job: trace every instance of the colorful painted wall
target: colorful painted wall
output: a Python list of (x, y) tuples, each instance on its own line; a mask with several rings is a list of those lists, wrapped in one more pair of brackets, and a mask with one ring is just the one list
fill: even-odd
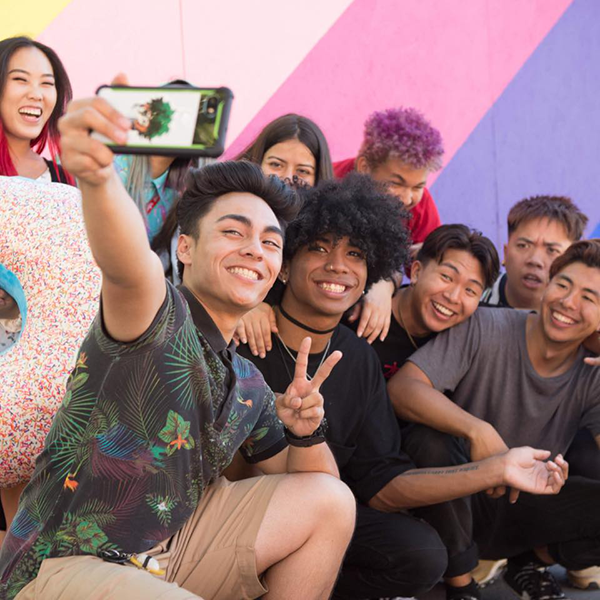
[(600, 169), (596, 168), (598, 138), (600, 134), (600, 2), (592, 0), (304, 0), (301, 4), (276, 0), (102, 0), (2, 0), (1, 37), (25, 32), (54, 47), (63, 59), (72, 78), (76, 95), (89, 94), (119, 71), (127, 73), (132, 84), (155, 85), (180, 76), (200, 85), (229, 85), (236, 95), (229, 133), (229, 156), (243, 147), (269, 120), (287, 112), (301, 112), (319, 123), (329, 139), (334, 160), (354, 156), (360, 142), (363, 121), (372, 110), (401, 105), (419, 107), (442, 132), (446, 147), (445, 168), (431, 179), (432, 192), (445, 222), (461, 221), (480, 228), (499, 244), (504, 240), (506, 212), (515, 201), (532, 194), (555, 193), (570, 195), (590, 217), (589, 233), (600, 236)]

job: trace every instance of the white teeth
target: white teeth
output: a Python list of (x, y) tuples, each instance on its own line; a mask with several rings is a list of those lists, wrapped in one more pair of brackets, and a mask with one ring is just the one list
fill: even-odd
[(228, 269), (229, 273), (241, 275), (243, 277), (253, 280), (258, 280), (259, 276), (258, 273), (249, 269), (237, 267)]
[(575, 321), (557, 312), (553, 311), (552, 315), (556, 320), (566, 324), (571, 325), (575, 323)]
[(455, 313), (442, 305), (434, 301), (433, 304), (436, 310), (446, 316), (451, 316)]
[(22, 114), (35, 117), (40, 117), (42, 113), (41, 109), (23, 109), (19, 110), (19, 113)]
[(342, 293), (346, 290), (346, 286), (338, 284), (326, 282), (318, 284), (320, 288), (324, 289), (324, 290), (336, 293)]

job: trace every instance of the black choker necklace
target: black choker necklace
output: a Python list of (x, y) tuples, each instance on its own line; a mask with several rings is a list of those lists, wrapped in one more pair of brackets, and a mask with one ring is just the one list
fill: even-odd
[(302, 323), (294, 318), (285, 311), (280, 304), (279, 309), (283, 317), (295, 325), (311, 333), (316, 334), (325, 334), (333, 332), (337, 328), (337, 324), (333, 328), (325, 330), (318, 330), (310, 327)]

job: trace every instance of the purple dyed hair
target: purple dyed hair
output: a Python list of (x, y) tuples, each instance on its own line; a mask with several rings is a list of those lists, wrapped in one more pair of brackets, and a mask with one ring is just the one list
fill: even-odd
[(439, 170), (442, 165), (441, 158), (444, 152), (441, 135), (437, 129), (433, 128), (420, 112), (413, 108), (396, 108), (372, 113), (365, 123), (364, 138), (359, 154), (364, 157), (371, 168), (375, 168), (384, 162), (391, 156), (399, 159), (411, 167), (417, 169), (426, 168), (431, 171)]

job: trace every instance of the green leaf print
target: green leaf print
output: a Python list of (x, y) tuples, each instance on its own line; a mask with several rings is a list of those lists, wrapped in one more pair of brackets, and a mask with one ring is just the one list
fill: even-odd
[(177, 499), (172, 499), (167, 496), (163, 496), (156, 494), (148, 494), (146, 497), (146, 501), (156, 515), (163, 526), (169, 525), (171, 520), (171, 512), (173, 508), (177, 503)]
[(104, 532), (100, 529), (96, 523), (84, 521), (77, 526), (76, 531), (80, 548), (83, 552), (95, 553), (98, 547), (108, 541), (108, 539)]
[(193, 448), (195, 445), (193, 438), (188, 439), (190, 427), (190, 422), (184, 420), (179, 414), (172, 410), (169, 410), (165, 427), (159, 433), (159, 438), (163, 441), (168, 444), (167, 454), (171, 455), (174, 451), (182, 448), (189, 449)]
[(254, 444), (266, 436), (269, 430), (269, 427), (262, 427), (253, 432), (245, 441), (243, 445), (247, 452), (251, 453)]
[(85, 373), (79, 373), (70, 380), (68, 385), (69, 389), (74, 391), (82, 387), (89, 378), (89, 374)]

